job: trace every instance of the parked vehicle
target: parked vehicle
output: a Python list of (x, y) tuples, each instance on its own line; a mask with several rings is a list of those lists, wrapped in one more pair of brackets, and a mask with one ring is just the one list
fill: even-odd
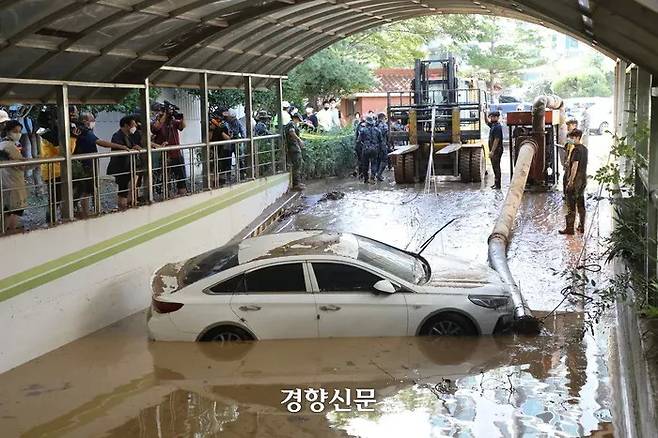
[(597, 103), (589, 107), (588, 107), (586, 111), (589, 118), (589, 129), (590, 133), (595, 134), (602, 135), (611, 128), (613, 116), (612, 111), (613, 108), (611, 103)]
[(155, 273), (153, 280), (153, 301), (148, 317), (148, 328), (152, 339), (176, 341), (222, 341), (288, 338), (431, 335), (487, 335), (504, 330), (511, 320), (513, 310), (508, 286), (503, 283), (497, 273), (487, 266), (473, 264), (450, 257), (438, 259), (431, 266), (425, 258), (369, 238), (353, 234), (317, 231), (306, 231), (261, 236), (205, 253), (180, 264), (168, 264)]

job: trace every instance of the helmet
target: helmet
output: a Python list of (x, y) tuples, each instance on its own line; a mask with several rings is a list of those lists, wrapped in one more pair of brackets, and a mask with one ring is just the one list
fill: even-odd
[(290, 107), (290, 103), (287, 101), (282, 101), (282, 108), (288, 108)]
[(9, 120), (10, 120), (9, 116), (7, 112), (3, 110), (0, 110), (0, 123), (3, 123)]

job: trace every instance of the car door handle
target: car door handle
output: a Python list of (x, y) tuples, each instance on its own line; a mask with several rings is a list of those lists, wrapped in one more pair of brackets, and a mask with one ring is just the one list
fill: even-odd
[(241, 306), (240, 305), (239, 310), (244, 311), (256, 311), (261, 310), (261, 307), (256, 305), (248, 305), (246, 306)]
[(320, 310), (325, 311), (337, 311), (341, 309), (341, 307), (333, 305), (330, 305), (326, 306), (320, 306)]

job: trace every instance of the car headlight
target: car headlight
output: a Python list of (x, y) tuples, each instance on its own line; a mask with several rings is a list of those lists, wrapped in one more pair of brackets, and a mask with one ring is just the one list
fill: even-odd
[(479, 306), (488, 308), (495, 309), (506, 306), (510, 298), (506, 296), (477, 295), (469, 295), (468, 297), (470, 301), (474, 304)]

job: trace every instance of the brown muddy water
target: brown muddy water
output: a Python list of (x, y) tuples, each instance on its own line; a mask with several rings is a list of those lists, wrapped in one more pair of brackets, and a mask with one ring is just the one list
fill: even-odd
[[(605, 321), (588, 332), (577, 302), (564, 302), (560, 313), (547, 316), (543, 335), (531, 339), (520, 336), (442, 339), (408, 338), (368, 338), (265, 341), (222, 347), (211, 344), (149, 342), (146, 336), (145, 313), (138, 314), (0, 375), (0, 436), (5, 437), (379, 437), (548, 437), (613, 436), (614, 408), (608, 369), (608, 332)], [(448, 220), (458, 217), (425, 252), (429, 260), (443, 253), (486, 263), (486, 241), (504, 194), (485, 187), (442, 181), (438, 195), (422, 195), (422, 187), (397, 187), (391, 182), (368, 186), (349, 179), (312, 184), (302, 202), (307, 208), (275, 225), (274, 230), (321, 228), (356, 232), (413, 250)], [(528, 193), (525, 197), (509, 253), (510, 266), (532, 308), (549, 311), (562, 301), (563, 281), (552, 274), (550, 268), (560, 270), (574, 262), (583, 249), (583, 237), (560, 237), (555, 232), (563, 223), (561, 193)], [(287, 389), (301, 393), (300, 411), (292, 414), (283, 403)], [(326, 190), (340, 190), (346, 194), (342, 200), (317, 202)], [(601, 212), (594, 222), (593, 234), (605, 232), (609, 219)], [(312, 404), (317, 393), (328, 397), (323, 403)], [(332, 400), (338, 394), (343, 400)]]

